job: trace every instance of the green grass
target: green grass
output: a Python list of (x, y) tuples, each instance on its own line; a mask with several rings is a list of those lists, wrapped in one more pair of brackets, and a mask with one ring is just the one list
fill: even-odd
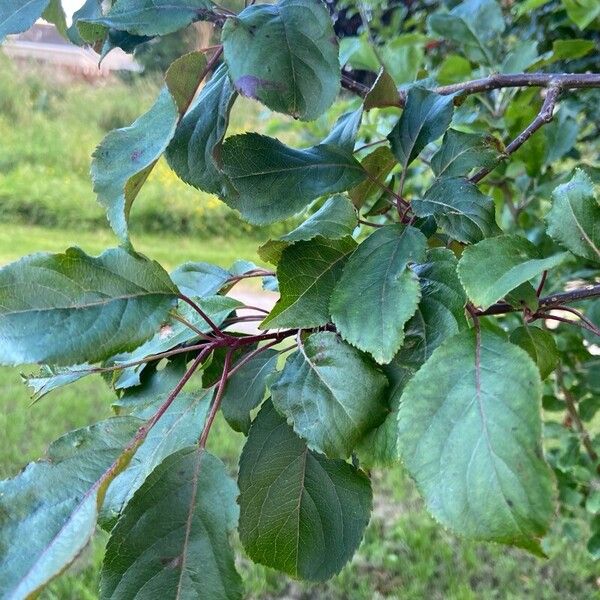
[[(597, 568), (584, 550), (584, 532), (577, 536), (577, 523), (570, 523), (572, 540), (558, 527), (549, 538), (551, 559), (539, 560), (520, 551), (493, 545), (466, 542), (440, 528), (427, 514), (411, 482), (398, 467), (390, 472), (373, 474), (375, 497), (374, 515), (359, 551), (351, 563), (336, 577), (327, 583), (315, 585), (293, 582), (269, 569), (254, 565), (244, 558), (240, 543), (235, 541), (239, 556), (239, 565), (250, 599), (262, 600), (279, 598), (296, 599), (366, 600), (377, 598), (410, 600), (497, 599), (582, 600), (598, 596)], [(44, 398), (32, 406), (17, 369), (0, 368), (0, 476), (12, 476), (29, 461), (41, 456), (49, 443), (66, 431), (110, 416), (111, 392), (100, 377), (89, 377)], [(162, 261), (169, 267), (187, 259), (206, 260), (227, 266), (238, 256), (254, 257), (255, 242), (216, 240), (212, 242), (179, 238), (137, 236), (136, 246), (149, 255)], [(71, 232), (0, 224), (0, 264), (26, 253), (42, 249), (56, 251), (74, 242), (93, 253), (115, 242), (110, 233)], [(100, 532), (89, 551), (43, 593), (42, 598), (56, 600), (85, 600), (97, 598), (98, 576), (106, 535)], [(224, 460), (234, 476), (243, 437), (230, 431), (222, 421), (217, 421), (210, 443), (210, 449)]]

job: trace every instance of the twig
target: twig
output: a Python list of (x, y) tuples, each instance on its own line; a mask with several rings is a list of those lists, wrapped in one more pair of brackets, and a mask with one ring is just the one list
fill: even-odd
[(359, 218), (356, 220), (361, 224), (372, 227), (377, 228), (383, 227), (384, 225), (376, 223), (370, 222), (370, 221)]
[(496, 168), (502, 162), (515, 152), (537, 131), (544, 125), (551, 122), (558, 97), (562, 88), (556, 85), (549, 88), (541, 108), (539, 112), (530, 124), (513, 140), (506, 146), (505, 150), (502, 154), (491, 166), (483, 168), (470, 178), (470, 182), (477, 183)]
[(536, 290), (536, 296), (539, 298), (544, 287), (547, 278), (548, 272), (547, 270), (544, 270), (542, 274), (541, 280)]
[[(563, 394), (568, 414), (575, 426), (588, 455), (593, 463), (597, 463), (599, 457), (594, 448), (589, 435), (578, 413), (576, 401), (571, 393), (567, 388), (564, 381), (564, 374), (560, 363), (556, 369), (556, 382)], [(600, 473), (600, 463), (597, 467), (597, 472)]]
[(198, 305), (198, 304), (188, 297), (182, 294), (179, 294), (179, 298), (191, 306), (204, 320), (218, 337), (223, 337), (224, 335), (222, 331)]

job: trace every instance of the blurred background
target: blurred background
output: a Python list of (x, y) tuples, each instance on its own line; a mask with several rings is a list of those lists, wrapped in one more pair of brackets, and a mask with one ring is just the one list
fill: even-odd
[[(89, 175), (90, 154), (109, 130), (130, 124), (154, 102), (165, 69), (178, 55), (214, 44), (212, 25), (197, 24), (180, 33), (138, 46), (133, 56), (116, 48), (105, 57), (100, 68), (94, 51), (69, 44), (50, 24), (40, 21), (28, 32), (11, 38), (0, 51), (0, 265), (35, 251), (58, 251), (75, 244), (94, 254), (116, 243), (94, 194)], [(240, 558), (240, 568), (251, 598), (330, 599), (486, 599), (499, 598), (580, 599), (598, 597), (600, 572), (581, 543), (583, 523), (574, 515), (559, 521), (545, 543), (552, 558), (544, 562), (519, 551), (497, 546), (465, 542), (444, 531), (427, 515), (409, 479), (398, 470), (374, 474), (375, 512), (358, 555), (338, 576), (322, 586), (292, 583), (285, 577)], [(261, 242), (284, 231), (286, 225), (259, 229), (243, 222), (219, 200), (183, 184), (162, 160), (152, 173), (132, 211), (131, 228), (135, 247), (170, 268), (186, 260), (207, 261), (227, 268), (240, 257), (262, 264), (255, 251)], [(0, 368), (0, 475), (7, 478), (43, 453), (49, 442), (64, 432), (110, 415), (111, 395), (101, 379), (87, 378), (33, 405), (16, 369)], [(331, 115), (307, 126), (264, 111), (257, 103), (241, 99), (234, 107), (229, 134), (253, 129), (298, 144), (313, 144), (330, 126)], [(42, 594), (42, 598), (83, 600), (97, 598), (98, 573), (104, 536), (100, 533), (86, 555)], [(212, 438), (212, 449), (234, 472), (243, 438), (220, 423)], [(351, 41), (342, 45), (358, 65), (371, 59), (361, 55), (357, 22), (343, 12), (343, 2), (329, 2), (339, 10), (337, 30)], [(416, 71), (424, 49), (423, 39), (400, 36), (397, 71)], [(63, 1), (67, 19), (82, 4), (79, 0)], [(242, 293), (258, 295), (262, 292), (250, 284)], [(239, 10), (241, 2), (223, 2), (229, 8)]]

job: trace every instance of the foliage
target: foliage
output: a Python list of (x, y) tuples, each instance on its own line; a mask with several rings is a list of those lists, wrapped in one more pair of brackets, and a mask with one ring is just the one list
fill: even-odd
[[(560, 73), (592, 51), (585, 37), (578, 44), (538, 41), (539, 33), (560, 18), (565, 29), (594, 27), (596, 16), (567, 1), (534, 3), (539, 11), (505, 13), (495, 0), (467, 0), (430, 11), (391, 5), (384, 13), (356, 3), (363, 29), (342, 45), (344, 72), (340, 69), (334, 25), (321, 0), (288, 0), (247, 6), (239, 15), (210, 2), (118, 0), (103, 11), (90, 0), (76, 18), (70, 37), (101, 45), (117, 30), (131, 47), (151, 36), (168, 35), (202, 19), (220, 28), (222, 45), (175, 59), (155, 104), (130, 126), (109, 133), (93, 155), (93, 186), (121, 245), (93, 258), (78, 249), (26, 257), (1, 269), (0, 358), (5, 364), (39, 362), (43, 369), (30, 380), (36, 395), (100, 372), (116, 394), (116, 416), (68, 434), (51, 445), (48, 456), (0, 485), (0, 546), (9, 558), (0, 568), (0, 580), (10, 599), (34, 595), (78, 556), (98, 523), (109, 532), (100, 586), (101, 598), (180, 597), (240, 598), (243, 593), (229, 537), (235, 526), (249, 558), (298, 578), (320, 581), (338, 572), (356, 551), (369, 520), (373, 496), (367, 467), (406, 465), (434, 519), (465, 538), (514, 545), (542, 557), (553, 554), (550, 532), (557, 509), (564, 516), (588, 511), (587, 550), (598, 559), (600, 437), (591, 432), (598, 408), (598, 282), (598, 199), (593, 182), (598, 173), (594, 148), (597, 96), (583, 90), (600, 87), (600, 73)], [(251, 223), (274, 223), (302, 213), (305, 222), (260, 249), (276, 273), (239, 260), (229, 270), (189, 262), (170, 273), (134, 250), (129, 233), (129, 214), (146, 179), (164, 152), (173, 171), (195, 186), (215, 193)], [(270, 109), (307, 122), (308, 148), (297, 148), (256, 132), (226, 137), (230, 110), (240, 95), (256, 99)], [(220, 409), (234, 429), (247, 432), (236, 484), (206, 445)], [(260, 278), (268, 289), (280, 288), (280, 299), (270, 315), (225, 297), (232, 287), (245, 278)], [(0, 3), (1, 35), (26, 29), (49, 2)], [(243, 333), (238, 325), (259, 320), (259, 333)], [(351, 69), (375, 70), (368, 86)], [(355, 96), (336, 99), (341, 84)], [(396, 35), (390, 21), (403, 23), (405, 33)], [(562, 415), (543, 423), (541, 410)], [(42, 532), (31, 546), (33, 524)], [(213, 74), (194, 101), (198, 86)]]

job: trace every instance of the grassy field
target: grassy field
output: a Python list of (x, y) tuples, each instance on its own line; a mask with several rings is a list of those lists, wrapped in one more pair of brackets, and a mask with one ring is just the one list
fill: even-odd
[[(380, 598), (409, 600), (434, 599), (582, 599), (597, 597), (599, 584), (597, 568), (588, 557), (581, 540), (566, 538), (558, 528), (548, 539), (550, 560), (539, 560), (519, 551), (498, 546), (465, 542), (438, 527), (426, 513), (411, 483), (399, 468), (388, 473), (373, 473), (375, 496), (374, 515), (358, 554), (342, 573), (327, 584), (312, 585), (293, 582), (268, 569), (251, 565), (240, 550), (239, 566), (251, 599), (304, 599), (365, 600)], [(104, 418), (110, 414), (111, 393), (100, 378), (85, 379), (30, 406), (27, 390), (21, 384), (18, 369), (2, 368), (0, 372), (0, 474), (4, 477), (14, 474), (29, 461), (41, 455), (48, 443), (65, 431)], [(185, 260), (205, 260), (228, 266), (238, 255), (253, 259), (256, 242), (221, 240), (206, 241), (166, 237), (136, 236), (136, 244), (139, 249), (170, 267)], [(115, 242), (109, 231), (96, 233), (63, 231), (3, 224), (0, 228), (0, 263), (5, 263), (23, 254), (39, 250), (58, 250), (75, 243), (94, 253)], [(105, 535), (100, 532), (89, 552), (43, 594), (43, 598), (59, 600), (84, 600), (96, 598), (97, 581)], [(212, 436), (212, 451), (224, 459), (234, 475), (243, 438), (219, 422)], [(578, 524), (572, 522), (569, 529), (576, 532)]]

